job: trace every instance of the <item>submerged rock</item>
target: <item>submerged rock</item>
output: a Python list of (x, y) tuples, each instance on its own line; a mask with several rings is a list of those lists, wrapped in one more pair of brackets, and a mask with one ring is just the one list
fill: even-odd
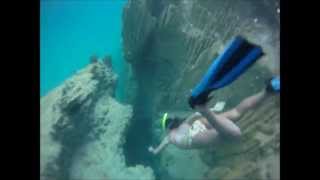
[(119, 103), (112, 97), (114, 93), (114, 87), (117, 77), (103, 62), (97, 62), (89, 65), (64, 82), (63, 84), (53, 90), (46, 96), (41, 98), (40, 157), (41, 161), (40, 166), (41, 179), (45, 180), (50, 179), (81, 179), (85, 180), (90, 179), (126, 179), (130, 177), (138, 179), (154, 179), (152, 168), (142, 166), (130, 167), (126, 166), (125, 159), (123, 152), (124, 135), (129, 124), (132, 114), (132, 107), (129, 105), (123, 105)]

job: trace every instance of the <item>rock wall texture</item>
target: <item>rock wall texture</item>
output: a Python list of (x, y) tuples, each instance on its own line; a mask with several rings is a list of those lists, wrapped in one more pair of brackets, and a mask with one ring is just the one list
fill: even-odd
[[(265, 80), (273, 74), (279, 74), (280, 68), (280, 37), (279, 0), (268, 1), (264, 0), (244, 0), (240, 1), (232, 0), (128, 0), (123, 12), (123, 33), (122, 31), (125, 58), (131, 66), (133, 79), (136, 83), (135, 94), (129, 94), (132, 105), (144, 99), (143, 104), (148, 104), (147, 110), (142, 111), (146, 114), (150, 113), (154, 133), (157, 138), (161, 132), (158, 122), (163, 112), (173, 112), (177, 111), (190, 112), (187, 102), (190, 91), (200, 79), (212, 61), (223, 49), (226, 43), (236, 35), (242, 35), (250, 41), (260, 45), (263, 49), (266, 55), (262, 58), (236, 81), (232, 84), (215, 92), (212, 104), (218, 101), (226, 101), (226, 109), (230, 109), (239, 103), (242, 99), (259, 91), (265, 87)], [(280, 142), (279, 131), (280, 114), (279, 109), (279, 97), (269, 98), (260, 108), (248, 113), (237, 122), (244, 134), (242, 143), (234, 146), (222, 145), (213, 150), (200, 151), (198, 155), (208, 167), (209, 171), (199, 174), (199, 178), (216, 179), (279, 179), (279, 146)], [(171, 163), (177, 161), (172, 155), (174, 151), (167, 150), (162, 153), (161, 159), (172, 156)], [(170, 163), (164, 163), (168, 160), (162, 160), (162, 168), (166, 168), (170, 175)], [(183, 175), (171, 174), (170, 177), (174, 179), (189, 178)], [(188, 167), (184, 167), (178, 171), (188, 171)]]
[(81, 179), (85, 180), (92, 179), (155, 179), (151, 168), (138, 165), (134, 167), (126, 167), (125, 158), (123, 154), (124, 134), (130, 124), (130, 120), (132, 115), (132, 107), (129, 105), (123, 105), (117, 102), (113, 97), (117, 77), (106, 64), (99, 62), (93, 62), (70, 78), (53, 90), (46, 96), (41, 99), (41, 110), (40, 163), (41, 179), (45, 180), (52, 179), (56, 180), (69, 179)]
[(218, 147), (200, 151), (199, 154), (202, 158), (212, 169), (207, 172), (204, 176), (204, 179), (217, 179), (221, 180), (240, 179), (256, 180), (257, 179), (280, 179), (280, 111), (279, 106), (280, 100), (278, 96), (268, 98), (268, 99), (259, 107), (246, 113), (236, 122), (242, 130), (243, 134), (241, 142), (234, 144), (223, 144)]
[[(151, 0), (128, 0), (123, 13), (123, 32), (124, 51), (125, 59), (132, 65), (133, 73), (136, 77), (137, 83), (140, 91), (147, 89), (147, 96), (153, 97), (154, 110), (164, 109), (168, 106), (178, 108), (187, 108), (186, 97), (189, 95), (190, 91), (199, 80), (211, 62), (223, 49), (226, 43), (233, 37), (239, 34), (245, 37), (249, 40), (262, 46), (266, 54), (255, 66), (257, 66), (257, 81), (252, 81), (252, 78), (243, 81), (237, 85), (242, 85), (241, 89), (247, 89), (248, 83), (257, 84), (258, 81), (266, 76), (265, 72), (279, 73), (279, 16), (277, 9), (279, 5), (279, 1), (247, 0), (242, 1), (228, 0)], [(225, 96), (232, 96), (243, 97), (253, 92), (248, 90), (246, 94), (240, 93), (227, 93), (228, 88), (225, 88)]]

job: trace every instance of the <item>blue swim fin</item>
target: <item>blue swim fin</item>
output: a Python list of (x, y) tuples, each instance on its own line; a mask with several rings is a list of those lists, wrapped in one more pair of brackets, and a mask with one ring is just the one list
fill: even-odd
[(275, 76), (273, 77), (267, 81), (267, 85), (266, 90), (267, 92), (276, 93), (280, 93), (280, 78), (279, 76)]
[(229, 84), (235, 80), (245, 71), (257, 60), (264, 54), (260, 47), (249, 42), (243, 38), (239, 36), (237, 36), (229, 43), (225, 49), (212, 63), (207, 72), (202, 79), (192, 91), (191, 95), (189, 99), (189, 103), (192, 108), (196, 104), (202, 104), (208, 101), (208, 96), (212, 91), (223, 87)]

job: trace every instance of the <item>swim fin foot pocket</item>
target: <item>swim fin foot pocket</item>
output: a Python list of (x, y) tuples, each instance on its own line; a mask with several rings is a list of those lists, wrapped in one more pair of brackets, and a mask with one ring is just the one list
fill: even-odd
[(269, 78), (266, 82), (267, 86), (266, 84), (266, 91), (269, 93), (279, 93), (280, 91), (280, 78), (278, 77), (271, 77), (273, 78)]
[(195, 105), (204, 105), (208, 102), (213, 98), (213, 95), (209, 96), (210, 92), (211, 91), (205, 91), (196, 98), (192, 96), (189, 97), (188, 102), (191, 108), (193, 109)]

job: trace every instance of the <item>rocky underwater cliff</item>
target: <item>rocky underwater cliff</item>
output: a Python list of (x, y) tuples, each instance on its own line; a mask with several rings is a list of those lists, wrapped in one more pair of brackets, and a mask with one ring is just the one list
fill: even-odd
[[(242, 35), (250, 41), (261, 46), (266, 55), (262, 58), (236, 81), (232, 84), (222, 89), (216, 91), (210, 105), (214, 105), (218, 101), (226, 102), (225, 110), (232, 108), (244, 98), (258, 92), (265, 87), (265, 80), (276, 74), (280, 74), (280, 1), (250, 0), (237, 1), (233, 0), (128, 0), (123, 13), (123, 40), (125, 60), (130, 64), (130, 68), (132, 82), (128, 86), (127, 97), (128, 103), (132, 104), (134, 114), (140, 114), (132, 118), (134, 126), (129, 128), (128, 133), (132, 135), (140, 131), (140, 135), (132, 136), (127, 136), (126, 146), (131, 148), (135, 141), (143, 142), (140, 149), (126, 153), (131, 164), (142, 163), (148, 144), (158, 144), (163, 136), (160, 126), (159, 120), (164, 112), (186, 116), (193, 112), (188, 106), (187, 99), (191, 90), (201, 78), (214, 58), (222, 51), (226, 43), (237, 35)], [(243, 131), (243, 137), (241, 143), (233, 146), (223, 145), (214, 149), (201, 150), (181, 151), (174, 147), (170, 146), (157, 157), (150, 157), (156, 161), (161, 172), (159, 179), (280, 179), (279, 159), (280, 137), (280, 100), (279, 95), (266, 100), (260, 107), (245, 114), (237, 123)], [(148, 128), (153, 130), (143, 131)]]
[(46, 180), (54, 180), (73, 179), (77, 180), (100, 179), (155, 179), (151, 168), (138, 165), (130, 167), (126, 165), (125, 158), (123, 154), (124, 134), (131, 122), (132, 112), (132, 106), (121, 104), (114, 99), (114, 93), (117, 77), (112, 71), (110, 67), (104, 63), (97, 61), (90, 64), (65, 81), (64, 83), (53, 90), (46, 96), (41, 98), (40, 157), (41, 161), (40, 166), (41, 179)]

